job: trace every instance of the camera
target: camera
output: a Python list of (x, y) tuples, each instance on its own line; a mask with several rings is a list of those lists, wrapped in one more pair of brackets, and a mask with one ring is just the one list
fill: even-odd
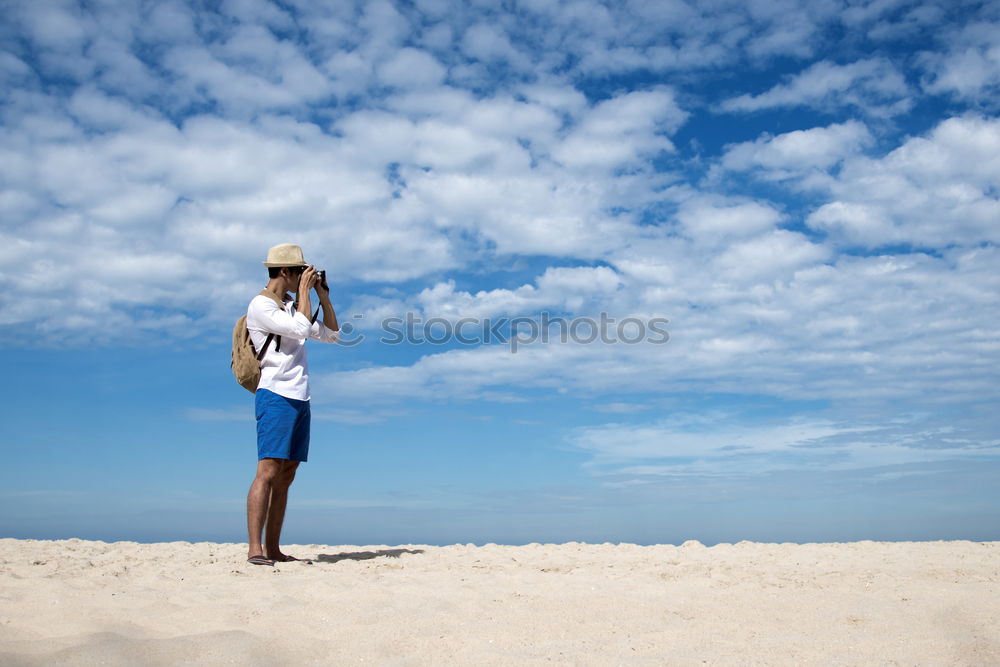
[(325, 288), (323, 289), (328, 289), (326, 278), (326, 270), (317, 270), (317, 275), (319, 279), (317, 283)]

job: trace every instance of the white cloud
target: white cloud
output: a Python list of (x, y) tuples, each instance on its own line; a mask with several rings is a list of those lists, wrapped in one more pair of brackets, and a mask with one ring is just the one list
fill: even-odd
[[(828, 421), (797, 421), (753, 427), (732, 424), (730, 415), (710, 413), (696, 415), (680, 414), (659, 422), (639, 425), (608, 424), (577, 429), (571, 440), (575, 446), (593, 453), (598, 463), (621, 462), (647, 459), (690, 459), (744, 457), (748, 454), (766, 454), (791, 451), (798, 446), (809, 445), (842, 433), (842, 428)], [(861, 431), (854, 426), (849, 432)]]
[(415, 0), (415, 4), (420, 10), (422, 14), (436, 18), (444, 17), (451, 9), (449, 0)]
[(333, 87), (327, 78), (299, 52), (294, 44), (276, 39), (271, 32), (259, 26), (242, 26), (235, 29), (229, 39), (212, 49), (193, 45), (183, 45), (170, 49), (163, 62), (172, 72), (181, 77), (175, 86), (186, 90), (189, 96), (196, 98), (200, 94), (226, 107), (230, 114), (249, 117), (254, 111), (307, 104), (322, 100), (331, 94)]
[(989, 102), (1000, 83), (1000, 22), (972, 21), (961, 30), (950, 35), (946, 42), (946, 49), (942, 51), (928, 51), (923, 54), (923, 62), (929, 71), (925, 88), (932, 93), (949, 93), (961, 98), (977, 101)]
[(802, 72), (758, 95), (744, 94), (722, 102), (720, 106), (721, 111), (734, 112), (757, 111), (779, 107), (807, 106), (822, 109), (834, 109), (851, 105), (877, 116), (897, 114), (908, 110), (910, 92), (904, 78), (893, 64), (884, 59), (870, 59), (842, 65), (827, 61), (815, 63)]
[[(753, 36), (746, 47), (750, 55), (757, 58), (775, 55), (790, 55), (800, 57), (810, 57), (815, 50), (816, 34), (822, 18), (826, 18), (835, 11), (833, 7), (824, 7), (822, 3), (810, 3), (805, 5), (792, 1), (775, 1), (753, 0), (747, 3), (747, 8), (755, 23), (765, 25), (761, 33)], [(821, 12), (828, 16), (817, 15)]]
[(68, 1), (47, 3), (27, 3), (15, 9), (20, 14), (36, 43), (45, 48), (57, 51), (76, 52), (80, 51), (92, 26), (86, 15), (76, 11), (75, 3)]
[(243, 22), (251, 22), (278, 29), (288, 29), (294, 26), (294, 22), (291, 16), (282, 10), (276, 5), (266, 0), (224, 0), (221, 6), (222, 12)]
[(496, 26), (483, 23), (479, 23), (470, 27), (462, 37), (461, 44), (463, 52), (473, 58), (485, 61), (503, 60), (518, 62), (524, 62), (523, 57), (512, 45), (504, 32)]
[(0, 52), (0, 72), (6, 81), (13, 83), (19, 80), (23, 80), (32, 77), (33, 73), (31, 69), (24, 61), (12, 54), (7, 52)]
[(130, 50), (129, 42), (133, 36), (129, 25), (127, 36), (121, 40), (112, 39), (104, 35), (97, 36), (88, 47), (88, 54), (94, 61), (98, 74), (96, 83), (106, 90), (117, 93), (129, 99), (148, 99), (161, 93), (166, 84), (144, 63)]
[(389, 85), (404, 88), (431, 86), (439, 84), (443, 81), (446, 72), (445, 68), (426, 52), (411, 48), (404, 48), (399, 51), (379, 68), (379, 75), (383, 82)]
[(366, 90), (370, 82), (370, 78), (373, 68), (372, 64), (356, 52), (347, 52), (341, 51), (334, 54), (322, 64), (321, 68), (332, 77), (331, 89), (335, 94), (343, 96), (360, 93)]
[(75, 120), (86, 128), (104, 132), (127, 128), (139, 129), (155, 125), (157, 121), (162, 120), (156, 112), (150, 109), (138, 108), (125, 99), (108, 96), (92, 85), (79, 87), (68, 102), (69, 110)]
[(856, 155), (861, 149), (871, 145), (873, 138), (865, 125), (855, 120), (826, 127), (799, 130), (774, 136), (765, 135), (752, 142), (741, 143), (728, 147), (721, 160), (721, 166), (727, 170), (740, 171), (761, 170), (764, 178), (776, 180), (797, 176), (812, 170), (829, 170), (847, 157)]
[(706, 70), (748, 60), (764, 60), (781, 55), (799, 57), (811, 55), (815, 47), (814, 36), (824, 24), (836, 18), (833, 8), (821, 3), (727, 3), (711, 6), (692, 6), (683, 2), (627, 3), (609, 8), (597, 2), (570, 2), (545, 11), (554, 24), (549, 31), (556, 31), (558, 47), (579, 60), (578, 69), (585, 77), (632, 71)]
[(955, 10), (948, 2), (920, 2), (896, 14), (896, 16), (888, 19), (876, 16), (879, 20), (871, 21), (872, 15), (895, 11), (900, 3), (893, 1), (888, 2), (874, 2), (867, 5), (856, 5), (846, 9), (843, 15), (845, 23), (854, 28), (859, 28), (866, 23), (871, 25), (867, 32), (868, 38), (878, 41), (898, 40), (920, 38), (923, 31), (932, 30), (937, 33), (940, 26), (947, 23), (949, 15)]
[(836, 201), (823, 205), (809, 216), (808, 223), (811, 227), (836, 233), (853, 242), (872, 247), (877, 247), (893, 240), (902, 240), (894, 228), (891, 220), (881, 208), (860, 204)]
[(686, 201), (681, 206), (676, 217), (686, 235), (701, 244), (721, 244), (736, 238), (751, 236), (763, 231), (770, 230), (785, 217), (770, 205), (756, 202), (737, 203), (725, 202), (713, 203), (710, 198), (699, 197)]
[(548, 268), (537, 280), (535, 285), (526, 284), (512, 290), (506, 289), (482, 290), (475, 294), (465, 291), (456, 291), (454, 281), (442, 282), (421, 291), (416, 298), (416, 302), (423, 314), (429, 317), (444, 317), (452, 320), (465, 317), (484, 318), (530, 314), (545, 310), (551, 310), (579, 312), (587, 303), (602, 302), (622, 285), (620, 277), (610, 267)]
[(982, 323), (981, 314), (1000, 287), (1000, 279), (991, 266), (997, 259), (995, 248), (954, 252), (941, 259), (923, 255), (835, 259), (794, 232), (777, 230), (746, 241), (736, 240), (711, 260), (680, 238), (671, 237), (634, 244), (614, 257), (615, 274), (588, 269), (567, 276), (589, 280), (605, 275), (614, 279), (581, 292), (583, 285), (575, 279), (566, 285), (541, 280), (514, 290), (458, 291), (446, 283), (422, 294), (423, 315), (449, 318), (535, 315), (542, 310), (562, 306), (574, 317), (603, 311), (620, 321), (629, 316), (669, 318), (670, 341), (665, 344), (560, 344), (554, 331), (549, 343), (523, 344), (513, 355), (508, 344), (443, 351), (427, 344), (414, 365), (366, 369), (319, 378), (324, 388), (316, 395), (343, 403), (420, 398), (462, 400), (485, 399), (494, 391), (517, 393), (519, 387), (560, 389), (582, 397), (606, 393), (765, 394), (789, 400), (818, 399), (872, 407), (894, 401), (934, 403), (994, 401), (997, 389), (989, 371), (997, 361), (996, 327)]
[(369, 57), (376, 58), (380, 54), (394, 53), (402, 44), (410, 28), (408, 21), (388, 0), (374, 0), (362, 4), (363, 10), (358, 26), (365, 31), (364, 50)]
[[(28, 118), (21, 127), (26, 134), (7, 135), (3, 148), (24, 159), (6, 161), (7, 198), (20, 209), (19, 217), (8, 216), (5, 230), (34, 242), (38, 268), (57, 266), (48, 287), (69, 300), (62, 312), (84, 318), (108, 318), (108, 308), (130, 308), (137, 298), (147, 307), (184, 307), (197, 297), (203, 284), (189, 279), (200, 271), (199, 264), (210, 263), (235, 294), (240, 286), (234, 277), (259, 272), (259, 256), (267, 246), (293, 238), (310, 248), (316, 260), (353, 276), (393, 280), (455, 265), (449, 241), (427, 222), (393, 206), (381, 168), (368, 171), (350, 168), (340, 156), (341, 143), (308, 124), (262, 121), (255, 126), (204, 118), (189, 119), (179, 131), (169, 123), (135, 114), (97, 94), (74, 97), (77, 113), (101, 114), (104, 108), (119, 111), (121, 117), (105, 116), (103, 122), (123, 125), (114, 133), (86, 137), (80, 130), (57, 138), (34, 135)], [(145, 288), (134, 298), (115, 277), (117, 256), (150, 266), (142, 275)], [(108, 279), (104, 301), (93, 303), (78, 296), (94, 287), (83, 275), (95, 282)], [(168, 272), (157, 271), (161, 257), (177, 260)], [(83, 263), (83, 257), (101, 258), (96, 264)], [(18, 308), (19, 317), (34, 318)], [(29, 277), (11, 278), (18, 285)]]
[[(166, 57), (194, 77), (179, 80), (180, 91), (200, 80), (227, 107), (254, 98), (253, 103), (235, 115), (257, 114), (253, 123), (211, 116), (190, 117), (177, 126), (153, 110), (106, 94), (95, 86), (81, 87), (69, 101), (70, 117), (53, 96), (24, 96), (26, 112), (11, 120), (20, 133), (7, 136), (12, 190), (4, 195), (23, 216), (36, 216), (49, 226), (87, 230), (77, 242), (114, 250), (125, 248), (138, 257), (163, 246), (180, 255), (215, 256), (214, 263), (230, 275), (246, 271), (229, 262), (255, 256), (267, 245), (295, 238), (315, 248), (337, 248), (324, 259), (353, 276), (370, 280), (400, 280), (458, 266), (457, 248), (449, 230), (468, 230), (475, 243), (492, 243), (497, 251), (599, 256), (634, 226), (630, 215), (609, 212), (623, 204), (640, 206), (661, 177), (641, 174), (609, 178), (601, 173), (617, 165), (641, 170), (648, 150), (670, 146), (658, 133), (673, 131), (685, 116), (667, 90), (627, 94), (588, 109), (581, 95), (569, 87), (533, 86), (529, 92), (538, 102), (502, 97), (476, 99), (466, 92), (439, 86), (391, 98), (391, 111), (346, 113), (333, 126), (336, 136), (311, 123), (261, 113), (262, 107), (304, 104), (323, 87), (298, 95), (302, 83), (282, 78), (285, 68), (299, 61), (287, 45), (253, 27), (234, 30), (219, 52), (232, 61), (248, 57), (279, 78), (273, 82), (218, 61), (207, 47), (179, 47)], [(584, 153), (598, 155), (593, 146), (617, 142), (618, 155), (610, 162), (583, 161), (588, 174), (573, 173), (551, 161), (569, 140)], [(164, 307), (163, 290), (150, 290), (148, 306)], [(75, 212), (71, 217), (46, 210), (54, 202)], [(67, 236), (50, 237), (51, 255), (62, 254), (54, 246)]]
[(786, 275), (793, 269), (818, 264), (827, 259), (831, 254), (828, 248), (812, 242), (803, 234), (786, 230), (775, 230), (750, 239), (737, 242), (724, 249), (714, 263), (727, 276), (734, 280), (759, 280)]
[[(489, 175), (469, 175), (408, 172), (408, 187), (404, 202), (414, 197), (440, 225), (456, 229), (466, 229), (493, 245), (499, 254), (541, 254), (590, 258), (601, 257), (610, 246), (623, 242), (631, 222), (605, 212), (618, 200), (618, 193), (607, 192), (602, 180), (581, 180), (574, 182), (550, 171), (543, 172), (537, 177), (506, 177), (499, 180)], [(525, 154), (516, 152), (507, 159), (521, 157), (523, 167), (528, 165), (529, 159)]]
[(635, 175), (608, 179), (604, 173), (618, 166), (641, 169), (647, 153), (671, 147), (669, 141), (657, 133), (675, 130), (685, 116), (666, 90), (615, 97), (591, 109), (579, 105), (579, 94), (570, 95), (563, 89), (534, 87), (530, 92), (538, 102), (519, 101), (503, 96), (478, 100), (467, 93), (448, 86), (390, 97), (389, 106), (414, 120), (404, 120), (391, 114), (363, 112), (349, 116), (337, 123), (358, 161), (397, 165), (399, 205), (432, 219), (439, 227), (470, 229), (504, 253), (576, 254), (594, 257), (633, 223), (627, 216), (609, 215), (612, 208), (641, 206), (650, 186), (662, 181), (662, 177)]
[(910, 243), (922, 246), (940, 247), (955, 243), (966, 245), (1000, 241), (1000, 232), (995, 224), (1000, 208), (996, 193), (1000, 178), (1000, 121), (970, 116), (945, 120), (932, 130), (927, 137), (914, 137), (882, 158), (855, 157), (845, 162), (840, 174), (827, 185), (835, 199), (816, 210), (806, 221), (811, 227), (826, 231), (842, 242), (876, 247), (892, 243)]
[(194, 25), (194, 17), (190, 8), (180, 0), (161, 0), (149, 8), (149, 13), (145, 20), (137, 22), (137, 29), (144, 41), (159, 42), (170, 44), (176, 44), (195, 40), (197, 35)]
[(438, 52), (453, 52), (454, 31), (451, 26), (443, 22), (429, 27), (424, 27), (418, 40), (419, 45)]
[(595, 411), (614, 414), (626, 414), (635, 413), (648, 410), (650, 406), (642, 404), (618, 402), (611, 402), (598, 404), (594, 406)]
[(564, 84), (531, 84), (520, 87), (519, 92), (529, 100), (561, 114), (566, 114), (571, 117), (575, 116), (584, 110), (587, 105), (586, 97), (574, 87)]
[(800, 418), (768, 423), (750, 423), (731, 414), (711, 412), (700, 414), (678, 414), (658, 421), (635, 424), (614, 423), (576, 429), (569, 437), (570, 444), (593, 455), (590, 466), (597, 475), (632, 479), (638, 482), (664, 477), (701, 476), (745, 477), (778, 470), (850, 470), (998, 455), (997, 441), (974, 432), (959, 438), (954, 426), (928, 424), (925, 417), (913, 417), (893, 423), (838, 422), (827, 419)]
[(642, 157), (673, 149), (673, 145), (665, 135), (674, 132), (687, 117), (687, 113), (679, 109), (670, 90), (661, 89), (653, 91), (634, 92), (602, 102), (584, 115), (575, 129), (553, 152), (553, 158), (561, 164), (571, 167), (594, 167), (609, 169), (624, 164), (638, 162)]

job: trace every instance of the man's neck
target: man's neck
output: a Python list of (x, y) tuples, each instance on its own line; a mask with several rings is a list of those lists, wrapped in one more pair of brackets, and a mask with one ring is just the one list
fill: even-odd
[(285, 282), (280, 278), (270, 279), (265, 288), (270, 291), (283, 301), (291, 299), (285, 287)]

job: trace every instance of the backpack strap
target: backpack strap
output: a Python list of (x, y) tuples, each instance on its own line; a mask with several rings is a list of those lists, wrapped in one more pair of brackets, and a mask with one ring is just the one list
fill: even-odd
[[(259, 353), (257, 354), (256, 358), (259, 363), (262, 359), (268, 346), (272, 340), (275, 336), (274, 332), (269, 333), (267, 338)], [(280, 346), (280, 335), (278, 338), (278, 346)], [(276, 345), (276, 350), (280, 349)]]

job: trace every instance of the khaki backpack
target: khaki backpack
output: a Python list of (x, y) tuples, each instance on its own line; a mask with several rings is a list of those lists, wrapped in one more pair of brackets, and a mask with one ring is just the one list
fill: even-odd
[[(236, 321), (233, 330), (231, 367), (236, 380), (239, 384), (252, 393), (256, 392), (260, 378), (260, 361), (264, 355), (275, 334), (270, 332), (259, 353), (255, 350), (246, 323), (246, 314)], [(270, 291), (266, 289), (259, 293), (274, 300), (280, 307), (284, 307), (280, 300)], [(280, 349), (280, 335), (277, 339), (276, 349)]]

